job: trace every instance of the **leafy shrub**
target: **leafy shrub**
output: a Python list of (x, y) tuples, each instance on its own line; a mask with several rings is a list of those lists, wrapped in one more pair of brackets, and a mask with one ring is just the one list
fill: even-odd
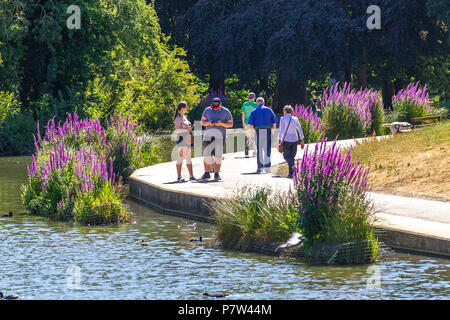
[(302, 105), (296, 105), (294, 109), (293, 115), (297, 117), (301, 125), (304, 136), (304, 143), (314, 143), (320, 141), (324, 135), (323, 129), (323, 125), (320, 119), (316, 113), (314, 113), (311, 107), (306, 108)]
[(32, 114), (27, 112), (28, 113), (19, 113), (7, 115), (4, 121), (0, 123), (0, 156), (23, 155), (28, 155), (32, 153), (33, 149), (33, 144), (31, 139), (32, 135), (36, 133), (35, 126), (35, 121), (33, 118)]
[(0, 123), (4, 121), (7, 116), (12, 115), (20, 111), (20, 104), (15, 98), (13, 94), (8, 92), (0, 91)]
[[(99, 119), (104, 123), (115, 112), (122, 115), (130, 115), (147, 131), (155, 132), (160, 129), (170, 129), (173, 125), (173, 112), (179, 101), (186, 101), (190, 106), (198, 103), (197, 88), (197, 78), (190, 71), (189, 66), (184, 59), (187, 53), (181, 48), (168, 46), (166, 38), (162, 37), (159, 43), (156, 56), (144, 56), (128, 61), (127, 52), (120, 50), (127, 62), (122, 64), (119, 69), (122, 74), (118, 76), (104, 78), (99, 73), (89, 84), (89, 88), (86, 94), (86, 101), (82, 101), (86, 106), (84, 110), (88, 116)], [(115, 79), (115, 83), (111, 83), (111, 79)]]
[(409, 84), (406, 89), (402, 89), (392, 98), (393, 118), (395, 121), (399, 121), (412, 122), (412, 118), (419, 117), (424, 117), (428, 115), (429, 111), (429, 99), (426, 84), (423, 89), (418, 88), (419, 82), (415, 83), (417, 84), (411, 83)]
[(291, 197), (296, 213), (296, 219), (297, 227), (307, 239), (305, 243), (305, 248), (311, 250), (314, 246), (354, 241), (369, 240), (374, 239), (371, 225), (374, 214), (371, 202), (367, 200), (367, 176), (369, 169), (365, 170), (358, 160), (356, 163), (352, 161), (350, 152), (344, 157), (341, 152), (336, 148), (336, 140), (328, 150), (326, 146), (326, 140), (322, 140), (320, 144), (316, 144), (315, 151), (310, 153), (307, 146), (301, 163), (294, 167), (294, 189), (291, 193)]
[(249, 90), (242, 89), (238, 79), (236, 75), (232, 77), (225, 80), (226, 94), (224, 98), (224, 106), (230, 110), (233, 115), (241, 115), (241, 108), (243, 104), (248, 100), (248, 96)]

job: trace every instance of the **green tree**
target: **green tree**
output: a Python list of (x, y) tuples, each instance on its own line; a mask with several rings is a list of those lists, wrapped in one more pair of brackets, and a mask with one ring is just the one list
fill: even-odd
[(20, 0), (0, 0), (0, 91), (12, 92), (16, 94), (21, 90), (20, 79), (22, 74), (20, 64), (23, 57), (25, 48), (22, 43), (22, 40), (26, 34), (28, 23), (24, 16), (24, 11)]
[[(426, 0), (426, 4), (428, 11), (428, 16), (437, 18), (440, 24), (448, 29), (450, 25), (450, 5), (449, 1), (445, 0)], [(450, 43), (450, 33), (448, 33), (448, 40)]]
[[(62, 1), (46, 0), (0, 0), (0, 23), (2, 27), (0, 31), (0, 52), (3, 62), (0, 66), (0, 90), (18, 93), (23, 112), (33, 112), (34, 119), (46, 123), (47, 119), (56, 116), (56, 120), (64, 118), (67, 112), (77, 111), (81, 115), (95, 115), (105, 120), (115, 109), (127, 113), (129, 109), (138, 110), (148, 120), (141, 123), (149, 125), (168, 125), (168, 108), (172, 109), (176, 101), (181, 99), (192, 101), (195, 94), (194, 76), (190, 72), (183, 51), (175, 46), (169, 46), (160, 29), (157, 16), (152, 3), (148, 4), (143, 0), (67, 0)], [(67, 20), (71, 14), (66, 11), (71, 4), (79, 6), (81, 14), (81, 29), (71, 29), (67, 28)], [(163, 121), (150, 121), (152, 117), (160, 119), (163, 115), (167, 118)], [(139, 102), (139, 108), (132, 108), (134, 102)]]

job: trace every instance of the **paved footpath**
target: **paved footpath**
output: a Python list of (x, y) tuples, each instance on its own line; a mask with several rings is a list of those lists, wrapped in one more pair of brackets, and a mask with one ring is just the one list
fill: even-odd
[[(191, 202), (198, 198), (211, 199), (229, 196), (238, 187), (248, 184), (263, 185), (268, 185), (277, 190), (288, 190), (293, 184), (292, 179), (278, 176), (273, 172), (266, 174), (256, 174), (256, 157), (245, 158), (244, 152), (226, 153), (222, 162), (221, 174), (222, 180), (218, 182), (211, 180), (207, 182), (196, 181), (181, 183), (176, 182), (175, 162), (167, 162), (140, 169), (134, 172), (130, 179), (130, 195), (145, 202), (150, 205), (155, 204), (156, 208), (169, 214), (177, 211), (174, 207), (178, 207), (180, 212), (184, 210), (195, 214), (195, 210), (189, 210)], [(392, 247), (403, 250), (450, 257), (450, 202), (437, 201), (406, 197), (377, 193), (370, 193), (370, 197), (374, 202), (378, 220), (374, 226), (384, 231), (383, 241)], [(202, 158), (193, 158), (194, 175), (199, 178), (204, 172)], [(285, 162), (281, 154), (273, 147), (272, 152), (272, 171), (274, 171), (273, 166)], [(341, 140), (336, 143), (341, 148), (350, 147), (362, 138), (353, 140)], [(298, 148), (297, 158), (301, 158), (304, 151)], [(188, 178), (188, 172), (183, 164), (183, 176)], [(150, 192), (144, 193), (144, 186), (152, 188)], [(310, 145), (310, 150), (314, 150), (314, 145)], [(165, 200), (156, 199), (155, 195), (160, 198)], [(170, 194), (167, 198), (165, 194)]]

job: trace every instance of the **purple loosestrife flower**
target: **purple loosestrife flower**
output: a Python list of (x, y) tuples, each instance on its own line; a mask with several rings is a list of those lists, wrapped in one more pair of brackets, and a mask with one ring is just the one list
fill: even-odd
[(114, 176), (113, 175), (113, 160), (114, 159), (110, 158), (110, 177)]
[[(330, 205), (339, 199), (339, 190), (343, 190), (343, 188), (350, 188), (361, 194), (367, 190), (367, 175), (369, 169), (365, 170), (358, 159), (356, 163), (351, 161), (351, 155), (349, 151), (345, 159), (336, 144), (336, 139), (329, 148), (326, 147), (326, 139), (322, 139), (321, 143), (316, 145), (314, 152), (309, 152), (306, 148), (301, 163), (297, 162), (294, 168), (294, 191), (292, 197), (292, 203), (300, 215), (297, 219), (300, 224), (301, 229), (307, 234), (313, 232), (310, 236), (313, 237), (316, 231), (311, 223), (317, 223), (323, 215), (331, 215), (335, 213)], [(305, 220), (301, 216), (316, 217), (311, 220)], [(322, 207), (321, 204), (328, 204)]]
[(370, 130), (372, 123), (371, 103), (369, 103), (370, 92), (366, 90), (362, 90), (356, 91), (352, 89), (350, 84), (346, 83), (340, 91), (338, 84), (328, 88), (324, 91), (322, 103), (323, 120), (326, 124), (326, 134), (333, 137), (338, 134), (343, 138), (363, 136)]
[(406, 88), (399, 91), (397, 93), (392, 99), (392, 106), (394, 111), (400, 114), (397, 120), (400, 121), (411, 121), (411, 118), (415, 117), (419, 117), (426, 116), (430, 110), (429, 105), (429, 96), (427, 92), (426, 93), (427, 88), (426, 84), (423, 89), (419, 88), (419, 82), (415, 83), (410, 83)]
[[(55, 206), (55, 210), (59, 210), (64, 204), (66, 200), (72, 199), (72, 203), (82, 192), (91, 192), (95, 194), (97, 187), (106, 184), (111, 184), (113, 193), (118, 192), (114, 186), (118, 173), (114, 171), (113, 163), (115, 158), (113, 153), (116, 146), (125, 154), (130, 152), (130, 157), (134, 162), (141, 157), (140, 149), (141, 141), (135, 136), (137, 126), (130, 116), (122, 117), (118, 115), (108, 123), (108, 128), (103, 129), (98, 119), (79, 119), (78, 114), (68, 114), (65, 122), (55, 122), (55, 117), (48, 121), (44, 137), (41, 136), (37, 126), (37, 136), (33, 137), (36, 150), (32, 157), (31, 164), (27, 166), (27, 172), (29, 177), (28, 184), (36, 174), (39, 181), (40, 188), (44, 195), (50, 181), (66, 177), (70, 174), (71, 184), (66, 186), (62, 184), (65, 195)], [(123, 168), (135, 168), (134, 163), (123, 163)], [(68, 192), (73, 188), (79, 192), (72, 195)], [(117, 140), (118, 144), (114, 145)]]

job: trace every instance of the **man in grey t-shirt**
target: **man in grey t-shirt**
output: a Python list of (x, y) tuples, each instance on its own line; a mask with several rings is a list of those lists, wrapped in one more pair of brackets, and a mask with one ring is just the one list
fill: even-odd
[(202, 114), (201, 123), (206, 129), (202, 144), (203, 150), (204, 164), (205, 172), (201, 179), (205, 180), (210, 178), (210, 172), (214, 172), (214, 179), (219, 180), (221, 179), (219, 175), (226, 136), (226, 128), (233, 128), (233, 119), (229, 110), (221, 105), (221, 101), (220, 98), (214, 98), (210, 107), (206, 108)]

